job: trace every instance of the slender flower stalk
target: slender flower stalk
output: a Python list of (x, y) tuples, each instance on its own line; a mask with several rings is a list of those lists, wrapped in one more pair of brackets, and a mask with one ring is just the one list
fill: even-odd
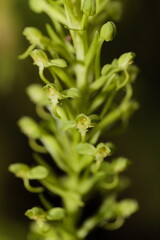
[[(137, 68), (133, 63), (135, 54), (131, 52), (126, 53), (102, 67), (100, 61), (102, 45), (113, 40), (116, 34), (116, 26), (114, 22), (105, 19), (118, 19), (121, 10), (119, 2), (108, 0), (29, 0), (31, 9), (37, 13), (45, 12), (51, 19), (52, 25), (46, 24), (47, 35), (43, 35), (39, 30), (33, 27), (26, 27), (23, 33), (31, 45), (19, 58), (23, 59), (30, 56), (38, 68), (41, 84), (32, 84), (27, 89), (28, 96), (35, 105), (40, 121), (36, 122), (30, 117), (23, 117), (19, 120), (18, 124), (23, 133), (28, 137), (30, 146), (33, 150), (36, 166), (32, 167), (22, 163), (11, 164), (9, 170), (23, 180), (24, 185), (27, 190), (39, 195), (40, 201), (37, 205), (26, 211), (25, 215), (32, 220), (31, 229), (27, 240), (84, 240), (94, 228), (99, 227), (110, 229), (116, 229), (122, 226), (125, 220), (139, 208), (136, 200), (130, 199), (118, 200), (119, 193), (127, 187), (128, 181), (120, 175), (128, 166), (130, 161), (123, 157), (113, 158), (115, 146), (109, 140), (109, 134), (127, 125), (131, 116), (138, 107), (138, 103), (132, 99), (132, 86), (137, 74)], [(86, 208), (96, 193), (100, 197), (101, 203), (90, 216), (84, 218)], [(58, 196), (61, 200), (58, 204), (53, 202), (48, 198), (48, 194)], [(45, 155), (50, 155), (56, 167), (51, 167)], [(35, 186), (34, 181), (39, 182), (40, 186)], [(101, 142), (102, 136), (105, 141)], [(46, 75), (47, 70), (50, 74)]]

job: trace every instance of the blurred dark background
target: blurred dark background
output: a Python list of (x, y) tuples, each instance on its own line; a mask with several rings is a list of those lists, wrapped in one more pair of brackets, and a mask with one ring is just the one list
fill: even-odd
[[(134, 96), (140, 103), (140, 109), (134, 116), (131, 121), (128, 130), (122, 135), (114, 138), (114, 140), (118, 148), (119, 155), (123, 155), (131, 159), (134, 162), (127, 172), (132, 181), (130, 188), (126, 191), (125, 196), (138, 199), (140, 206), (140, 210), (136, 214), (126, 221), (125, 225), (117, 231), (105, 232), (101, 230), (96, 231), (91, 235), (91, 239), (108, 239), (131, 240), (137, 238), (158, 240), (160, 233), (160, 139), (160, 112), (159, 108), (160, 102), (159, 98), (160, 80), (160, 63), (159, 59), (160, 53), (160, 2), (156, 0), (151, 1), (147, 0), (125, 0), (125, 7), (123, 16), (121, 22), (117, 23), (118, 31), (116, 39), (111, 43), (103, 48), (103, 62), (109, 61), (123, 53), (131, 50), (137, 54), (136, 63), (141, 70), (137, 81), (134, 86), (135, 93)], [(16, 123), (19, 118), (23, 115), (34, 115), (34, 107), (30, 102), (25, 94), (25, 88), (29, 83), (38, 81), (37, 69), (33, 67), (30, 59), (23, 61), (17, 60), (17, 55), (24, 51), (27, 45), (21, 34), (23, 27), (33, 25), (43, 28), (43, 22), (47, 23), (48, 19), (45, 15), (37, 15), (30, 11), (26, 0), (0, 0), (0, 17), (0, 166), (1, 170), (0, 179), (0, 240), (18, 240), (25, 239), (25, 235), (28, 229), (28, 221), (24, 215), (25, 210), (31, 207), (39, 201), (36, 196), (25, 191), (20, 180), (14, 178), (7, 170), (9, 164), (13, 162), (32, 162), (32, 154), (28, 146), (27, 140), (20, 132)]]

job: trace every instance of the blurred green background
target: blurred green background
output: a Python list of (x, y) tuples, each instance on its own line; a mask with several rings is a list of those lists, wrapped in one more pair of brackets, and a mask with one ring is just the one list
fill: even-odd
[[(124, 52), (133, 51), (137, 53), (136, 63), (141, 69), (138, 79), (134, 87), (135, 93), (135, 97), (140, 102), (141, 108), (134, 116), (127, 131), (123, 135), (114, 137), (113, 139), (117, 146), (119, 155), (123, 155), (133, 160), (133, 164), (126, 174), (131, 178), (132, 183), (129, 189), (125, 192), (125, 196), (138, 199), (140, 206), (140, 211), (130, 218), (121, 229), (113, 232), (96, 231), (91, 235), (90, 239), (94, 240), (99, 239), (120, 239), (125, 240), (139, 238), (146, 239), (144, 238), (158, 240), (160, 233), (160, 139), (160, 113), (159, 106), (160, 102), (159, 98), (160, 80), (159, 72), (160, 40), (160, 2), (156, 0), (151, 1), (147, 0), (125, 0), (125, 4), (124, 13), (121, 22), (117, 23), (118, 28), (118, 32), (117, 36), (113, 42), (103, 48), (103, 62), (110, 61)], [(24, 215), (27, 208), (31, 207), (39, 201), (36, 196), (25, 191), (20, 180), (14, 178), (7, 170), (9, 164), (13, 162), (32, 162), (32, 154), (28, 146), (27, 140), (20, 132), (16, 123), (19, 118), (23, 115), (30, 115), (34, 116), (34, 107), (28, 99), (25, 93), (25, 88), (30, 83), (39, 81), (36, 67), (33, 67), (31, 60), (19, 61), (17, 56), (26, 49), (27, 43), (22, 36), (21, 32), (25, 26), (36, 26), (42, 29), (49, 19), (44, 15), (37, 15), (30, 11), (27, 0), (0, 0), (0, 170), (0, 240), (25, 240), (29, 222)]]

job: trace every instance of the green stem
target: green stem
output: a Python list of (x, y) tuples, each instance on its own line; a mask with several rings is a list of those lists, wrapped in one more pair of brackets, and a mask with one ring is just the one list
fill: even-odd
[(24, 180), (23, 178), (24, 186), (29, 192), (35, 193), (39, 193), (43, 192), (44, 188), (43, 190), (43, 187), (32, 187), (29, 182), (29, 180), (25, 178)]
[(100, 38), (96, 53), (95, 60), (95, 79), (97, 79), (100, 75), (101, 63), (100, 59), (102, 44), (103, 44), (103, 40), (101, 39)]
[(39, 75), (42, 80), (45, 84), (49, 84), (50, 83), (45, 77), (43, 73), (43, 71), (44, 69), (40, 67), (39, 70)]
[(75, 39), (74, 44), (76, 53), (76, 57), (77, 63), (75, 69), (76, 75), (77, 87), (81, 89), (82, 90), (84, 90), (86, 86), (87, 82), (87, 70), (85, 64), (86, 45), (86, 32), (84, 31), (80, 32), (76, 32), (75, 35)]

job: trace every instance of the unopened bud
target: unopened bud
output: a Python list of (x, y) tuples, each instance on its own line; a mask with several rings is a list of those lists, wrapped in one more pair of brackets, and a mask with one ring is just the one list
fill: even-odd
[(116, 27), (116, 26), (112, 21), (108, 21), (110, 22), (105, 23), (102, 27), (100, 31), (100, 37), (104, 40), (108, 42), (108, 41), (112, 41), (114, 38), (117, 32)]
[(31, 118), (27, 117), (22, 117), (18, 122), (18, 124), (22, 132), (29, 137), (34, 138), (32, 139), (37, 139), (39, 138), (41, 134), (41, 130), (37, 123)]
[(48, 100), (44, 93), (42, 89), (42, 86), (38, 84), (33, 84), (28, 87), (27, 88), (27, 93), (30, 98), (34, 103), (39, 105), (44, 106), (48, 104)]
[(45, 179), (48, 175), (48, 170), (43, 166), (39, 165), (35, 167), (34, 167), (30, 170), (29, 177), (29, 179), (38, 180)]
[(83, 114), (81, 114), (77, 116), (76, 121), (76, 126), (80, 132), (86, 132), (88, 128), (92, 127), (91, 126), (91, 122), (90, 118)]
[(45, 0), (29, 0), (29, 2), (31, 9), (37, 13), (39, 13), (43, 12), (44, 7), (45, 3)]
[(93, 16), (96, 12), (96, 0), (84, 0), (82, 7), (82, 9), (83, 13), (84, 13), (88, 16)]
[(62, 220), (65, 216), (65, 210), (63, 208), (57, 207), (58, 208), (53, 208), (49, 210), (46, 218), (48, 219), (46, 220), (53, 221)]
[(137, 201), (133, 199), (126, 199), (121, 201), (120, 201), (117, 207), (118, 209), (119, 214), (124, 218), (127, 218), (138, 210), (139, 207)]
[(42, 33), (37, 29), (33, 27), (26, 27), (23, 32), (23, 34), (30, 43), (34, 45), (40, 45), (40, 41), (42, 37)]

